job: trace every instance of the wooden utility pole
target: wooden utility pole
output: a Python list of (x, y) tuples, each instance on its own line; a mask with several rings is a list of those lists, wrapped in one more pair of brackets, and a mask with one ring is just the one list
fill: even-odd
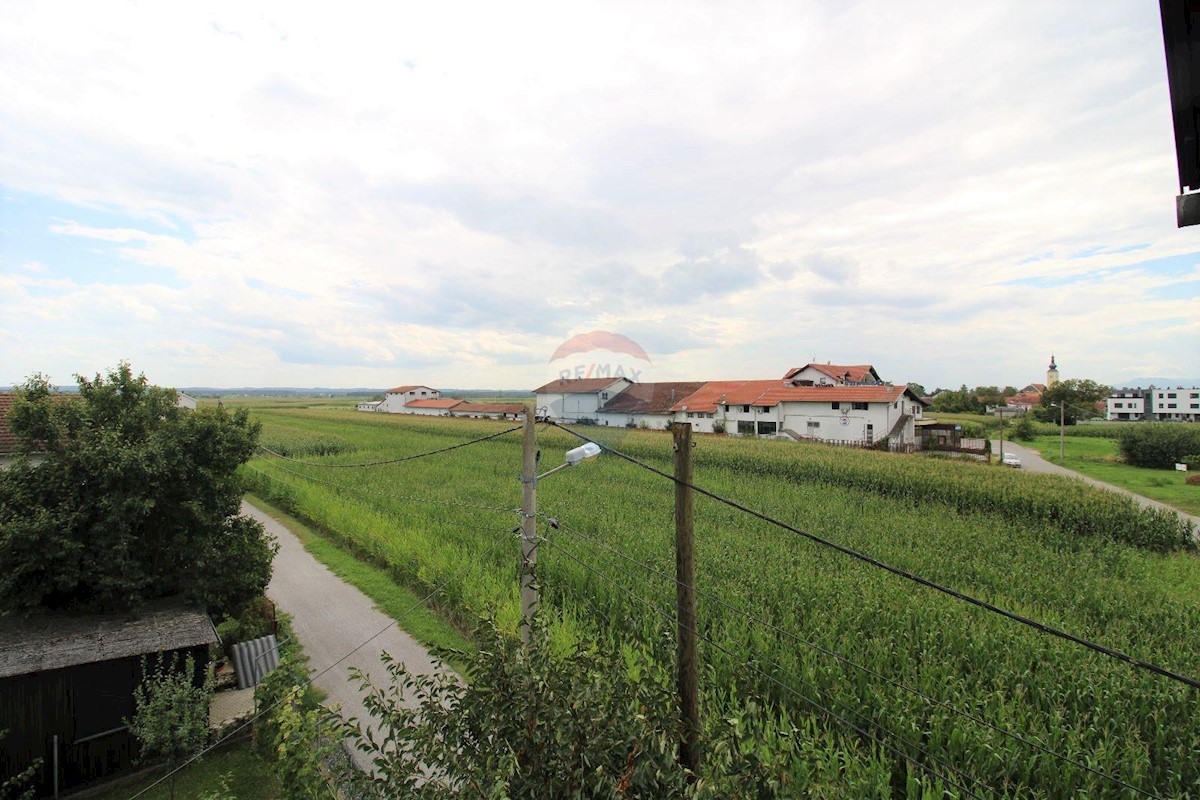
[(694, 557), (693, 494), (687, 484), (692, 484), (691, 437), (691, 424), (677, 422), (672, 425), (674, 445), (675, 505), (676, 542), (678, 646), (677, 655), (677, 678), (680, 703), (681, 742), (679, 752), (679, 762), (694, 774), (698, 774), (700, 758), (700, 729), (698, 703), (697, 618), (694, 588)]
[(522, 446), (522, 460), (521, 554), (520, 589), (522, 605), (522, 616), (521, 635), (523, 643), (527, 645), (531, 642), (533, 617), (538, 605), (538, 595), (535, 583), (535, 574), (537, 558), (536, 515), (537, 448), (534, 416), (527, 409), (524, 416)]

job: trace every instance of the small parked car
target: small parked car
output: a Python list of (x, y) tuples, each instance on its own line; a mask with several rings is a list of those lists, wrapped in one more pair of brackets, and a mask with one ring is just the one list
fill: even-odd
[(1020, 469), (1022, 465), (1020, 458), (1014, 454), (1010, 453), (1005, 453), (1000, 461), (1002, 465), (1014, 468)]

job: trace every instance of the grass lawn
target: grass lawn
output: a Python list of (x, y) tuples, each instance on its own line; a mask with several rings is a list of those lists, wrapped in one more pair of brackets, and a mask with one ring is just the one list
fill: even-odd
[[(275, 800), (282, 797), (279, 783), (272, 771), (272, 767), (255, 753), (250, 739), (244, 739), (216, 749), (199, 761), (191, 764), (179, 772), (175, 781), (175, 800), (196, 800), (219, 788), (221, 776), (226, 775), (229, 792), (239, 800)], [(107, 789), (94, 790), (83, 795), (89, 800), (126, 800), (161, 777), (162, 772), (156, 772), (149, 776), (138, 780), (122, 781)], [(138, 800), (165, 800), (171, 796), (168, 781), (164, 781)]]
[[(333, 541), (329, 536), (256, 495), (248, 494), (247, 500), (270, 515), (296, 534), (307, 551), (344, 581), (356, 587), (371, 599), (384, 614), (400, 621), (401, 628), (427, 647), (441, 647), (473, 652), (475, 648), (474, 644), (436, 612), (420, 601), (420, 597), (398, 584), (383, 570), (358, 558)], [(463, 675), (463, 665), (451, 658), (450, 665)]]
[(1066, 437), (1064, 441), (1065, 460), (1059, 461), (1059, 436), (1039, 436), (1032, 442), (1020, 443), (1038, 450), (1046, 460), (1073, 470), (1092, 478), (1121, 487), (1194, 515), (1200, 515), (1200, 487), (1185, 485), (1185, 473), (1130, 466), (1120, 460), (1118, 444), (1115, 440), (1098, 438)]

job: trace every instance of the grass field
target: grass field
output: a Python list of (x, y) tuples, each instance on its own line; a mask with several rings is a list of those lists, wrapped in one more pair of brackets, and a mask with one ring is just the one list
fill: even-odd
[[(223, 745), (183, 770), (176, 777), (174, 791), (175, 800), (199, 800), (219, 786), (223, 776), (232, 794), (240, 800), (276, 800), (281, 798), (279, 783), (272, 771), (272, 766), (257, 755), (249, 739), (242, 739), (227, 745)], [(150, 785), (161, 776), (162, 772), (154, 772), (144, 778), (119, 781), (115, 786), (87, 794), (88, 800), (125, 800)], [(165, 781), (142, 796), (145, 800), (166, 800), (171, 796), (169, 784)]]
[(1068, 437), (1062, 441), (1065, 460), (1059, 459), (1060, 445), (1059, 436), (1038, 436), (1033, 442), (1022, 443), (1039, 451), (1046, 460), (1073, 470), (1089, 477), (1121, 487), (1195, 515), (1200, 515), (1200, 486), (1189, 486), (1184, 482), (1187, 473), (1130, 466), (1121, 460), (1117, 441), (1111, 439)]
[[(1112, 781), (1081, 766), (1108, 773), (1154, 794), (1181, 796), (1200, 792), (1200, 720), (1195, 692), (901, 580), (710, 500), (696, 499), (696, 540), (705, 716), (737, 716), (750, 744), (809, 791), (813, 757), (853, 764), (830, 794), (847, 796), (922, 795), (955, 784), (977, 794), (1121, 796)], [(951, 587), (1184, 673), (1200, 674), (1200, 654), (1193, 644), (1200, 617), (1200, 558), (1177, 547), (1179, 531), (1163, 515), (1143, 514), (1071, 481), (975, 465), (789, 443), (699, 437), (695, 454), (697, 483), (805, 529)], [(333, 533), (341, 543), (419, 595), (444, 582), (441, 609), (461, 628), (488, 612), (513, 631), (518, 619), (516, 515), (520, 450), (517, 434), (414, 462), (339, 470), (314, 464), (347, 464), (401, 457), (504, 429), (504, 423), (357, 414), (336, 408), (257, 408), (265, 443), (311, 464), (263, 457), (246, 469), (256, 491)], [(673, 657), (672, 626), (651, 607), (669, 610), (674, 600), (672, 484), (608, 454), (542, 483), (539, 509), (559, 523), (541, 528), (539, 571), (546, 624), (562, 653), (593, 640), (619, 664), (634, 650), (667, 662)], [(586, 429), (664, 469), (670, 461), (670, 437), (650, 432)], [(559, 431), (538, 433), (544, 470), (578, 441)], [(818, 752), (802, 755), (792, 731), (815, 721), (826, 733)], [(896, 749), (948, 779), (942, 783), (896, 755)], [(827, 707), (861, 730), (857, 734), (816, 707)], [(303, 456), (308, 443), (327, 456)]]

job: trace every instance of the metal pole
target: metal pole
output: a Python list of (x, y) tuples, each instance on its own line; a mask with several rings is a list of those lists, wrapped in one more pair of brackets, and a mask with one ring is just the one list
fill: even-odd
[(59, 738), (57, 734), (54, 734), (53, 739), (52, 779), (53, 797), (57, 800), (59, 797), (59, 745), (58, 747)]
[(687, 423), (672, 423), (674, 445), (675, 503), (678, 641), (677, 660), (677, 676), (680, 701), (681, 742), (679, 752), (679, 762), (695, 776), (699, 771), (700, 753), (700, 727), (698, 705), (697, 617), (694, 587), (694, 541), (693, 494), (686, 484), (692, 483), (691, 442), (691, 425)]
[(536, 521), (537, 444), (534, 419), (531, 414), (525, 413), (523, 425), (522, 452), (521, 560), (520, 587), (522, 607), (521, 637), (524, 644), (529, 645), (532, 639), (532, 621), (538, 605), (538, 595), (535, 584), (535, 574), (537, 558)]

